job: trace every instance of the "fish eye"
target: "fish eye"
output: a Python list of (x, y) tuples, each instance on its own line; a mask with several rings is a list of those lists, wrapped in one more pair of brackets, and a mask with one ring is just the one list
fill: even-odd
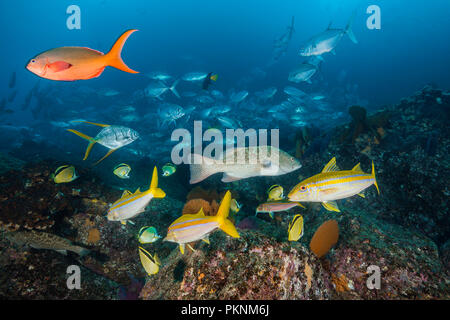
[(32, 58), (31, 63), (35, 63), (36, 61), (37, 60), (33, 59)]
[(300, 187), (300, 191), (306, 191), (306, 186), (304, 185)]

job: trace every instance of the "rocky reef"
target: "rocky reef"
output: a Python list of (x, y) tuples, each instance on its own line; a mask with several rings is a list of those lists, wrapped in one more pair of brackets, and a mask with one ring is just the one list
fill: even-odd
[[(326, 138), (322, 135), (308, 137), (308, 143), (294, 144), (291, 151), (301, 158), (302, 168), (285, 176), (253, 178), (226, 184), (221, 183), (219, 177), (211, 177), (194, 188), (183, 185), (174, 176), (160, 179), (161, 188), (168, 194), (165, 198), (153, 200), (144, 213), (125, 226), (104, 218), (108, 205), (118, 199), (122, 192), (102, 183), (103, 179), (80, 168), (80, 178), (70, 183), (56, 185), (49, 176), (60, 163), (48, 160), (22, 166), (13, 165), (0, 173), (0, 297), (6, 299), (413, 299), (450, 299), (450, 224), (448, 210), (450, 96), (448, 92), (427, 87), (398, 104), (371, 114), (358, 105), (348, 109), (353, 119), (348, 125), (337, 127)], [(267, 199), (267, 188), (274, 184), (281, 184), (287, 192), (301, 180), (318, 173), (333, 156), (341, 169), (350, 169), (360, 162), (363, 169), (368, 172), (373, 160), (381, 195), (372, 186), (364, 192), (365, 198), (355, 196), (338, 202), (341, 212), (326, 211), (320, 204), (305, 203), (306, 209), (294, 208), (287, 212), (277, 213), (273, 220), (266, 214), (254, 216), (256, 206)], [(151, 225), (164, 237), (168, 227), (182, 212), (195, 213), (201, 206), (208, 215), (214, 215), (225, 190), (232, 190), (233, 198), (243, 205), (240, 211), (231, 217), (241, 237), (231, 238), (221, 231), (213, 232), (209, 244), (200, 241), (191, 244), (195, 251), (187, 249), (182, 256), (176, 244), (159, 241), (142, 246), (152, 254), (157, 253), (161, 261), (159, 273), (147, 276), (139, 259), (137, 234), (140, 227)], [(65, 256), (51, 250), (40, 250), (16, 245), (7, 240), (3, 233), (18, 230), (36, 230), (56, 234), (90, 250), (91, 254), (81, 257), (71, 254)], [(340, 235), (335, 246), (320, 259), (310, 250), (310, 242), (318, 227), (330, 219), (337, 220)], [(288, 224), (296, 213), (304, 216), (304, 234), (298, 242), (288, 242)], [(76, 264), (82, 268), (82, 290), (67, 290), (67, 266)], [(368, 286), (374, 267), (380, 271), (380, 288)], [(142, 176), (148, 184), (149, 170)], [(321, 144), (320, 153), (313, 148), (316, 144)], [(16, 162), (3, 160), (3, 164)]]

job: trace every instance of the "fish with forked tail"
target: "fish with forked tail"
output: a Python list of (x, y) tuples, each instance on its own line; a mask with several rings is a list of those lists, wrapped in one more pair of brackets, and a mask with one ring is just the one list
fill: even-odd
[(133, 193), (127, 190), (124, 191), (121, 198), (112, 204), (108, 211), (107, 215), (107, 219), (111, 221), (120, 221), (123, 225), (130, 219), (135, 217), (146, 210), (144, 209), (153, 198), (164, 198), (166, 194), (162, 189), (158, 188), (158, 178), (157, 169), (155, 165), (153, 172), (151, 183), (149, 188), (147, 191), (141, 192), (139, 188)]
[(42, 53), (30, 60), (26, 68), (31, 72), (42, 78), (60, 81), (66, 81), (85, 80), (99, 77), (107, 66), (110, 66), (129, 73), (139, 73), (131, 69), (124, 63), (121, 57), (121, 52), (124, 45), (129, 36), (137, 30), (129, 30), (122, 34), (113, 46), (109, 53), (105, 54), (96, 50), (84, 47), (63, 47), (52, 49)]
[(83, 160), (86, 160), (90, 153), (95, 143), (98, 143), (110, 149), (106, 155), (94, 164), (97, 164), (106, 158), (110, 155), (116, 150), (133, 142), (139, 138), (139, 134), (133, 129), (121, 126), (102, 124), (85, 121), (76, 121), (81, 122), (103, 127), (103, 128), (95, 137), (91, 137), (84, 134), (78, 131), (71, 129), (66, 130), (75, 134), (84, 139), (89, 141)]
[(220, 205), (216, 216), (205, 216), (202, 207), (197, 214), (185, 214), (178, 218), (169, 226), (167, 235), (164, 241), (174, 242), (179, 244), (180, 252), (184, 254), (185, 245), (198, 240), (202, 240), (209, 244), (209, 234), (218, 228), (234, 238), (238, 238), (240, 237), (234, 225), (228, 218), (231, 202), (231, 192), (227, 191)]
[(23, 246), (27, 246), (31, 247), (35, 249), (44, 249), (53, 250), (66, 255), (68, 250), (76, 253), (81, 256), (87, 255), (90, 251), (88, 249), (72, 244), (71, 241), (53, 234), (41, 232), (33, 231), (19, 231), (8, 233), (6, 234), (6, 238), (13, 243)]
[(361, 192), (365, 189), (374, 184), (379, 194), (378, 185), (375, 176), (375, 171), (373, 161), (372, 164), (372, 172), (369, 174), (362, 171), (359, 163), (351, 170), (346, 170), (340, 171), (336, 164), (336, 160), (334, 156), (324, 168), (322, 172), (311, 177), (303, 181), (297, 185), (289, 192), (288, 197), (289, 201), (320, 202), (327, 210), (332, 211), (340, 212), (335, 200), (343, 199), (357, 194), (362, 197), (366, 197)]

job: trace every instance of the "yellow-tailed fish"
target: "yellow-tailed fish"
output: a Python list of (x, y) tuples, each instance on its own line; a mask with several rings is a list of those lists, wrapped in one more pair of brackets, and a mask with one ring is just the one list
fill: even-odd
[(156, 252), (153, 257), (148, 251), (143, 248), (139, 246), (139, 254), (141, 262), (144, 268), (148, 275), (152, 275), (158, 273), (159, 271), (159, 267), (161, 264)]
[(71, 182), (78, 178), (74, 166), (67, 165), (63, 165), (63, 166), (58, 167), (55, 171), (51, 176), (51, 177), (54, 181), (57, 184), (62, 183), (66, 183)]
[(278, 201), (284, 199), (284, 191), (282, 186), (278, 185), (274, 185), (270, 187), (267, 192), (268, 193), (268, 197), (267, 201)]
[(305, 208), (304, 206), (297, 202), (277, 201), (279, 202), (267, 202), (259, 205), (256, 210), (255, 216), (259, 213), (269, 213), (269, 216), (273, 219), (275, 211), (276, 212), (280, 212), (289, 210), (294, 207), (299, 206), (303, 208)]
[(139, 188), (133, 193), (127, 190), (125, 190), (121, 198), (112, 204), (107, 213), (107, 219), (111, 221), (119, 221), (123, 224), (126, 224), (127, 220), (131, 219), (135, 217), (141, 213), (145, 211), (145, 208), (153, 198), (165, 198), (165, 193), (162, 189), (158, 188), (158, 178), (157, 169), (155, 165), (153, 172), (151, 183), (149, 188), (147, 191), (141, 192)]
[(71, 122), (81, 122), (89, 124), (98, 126), (103, 128), (95, 137), (91, 137), (78, 131), (71, 129), (66, 130), (73, 133), (80, 137), (89, 141), (83, 160), (86, 160), (90, 153), (95, 143), (99, 143), (109, 149), (106, 155), (94, 164), (97, 164), (106, 158), (118, 149), (129, 144), (133, 142), (139, 138), (139, 134), (134, 130), (130, 128), (121, 126), (95, 123), (87, 121), (77, 120)]
[(154, 227), (145, 226), (141, 228), (138, 233), (138, 239), (141, 244), (153, 243), (154, 242), (161, 238), (157, 233), (157, 231), (155, 227)]
[(329, 163), (324, 168), (322, 172), (303, 181), (293, 188), (288, 195), (289, 201), (321, 202), (327, 210), (332, 211), (340, 212), (335, 200), (346, 198), (357, 194), (363, 197), (362, 191), (373, 184), (377, 187), (378, 194), (379, 190), (375, 176), (375, 171), (373, 161), (372, 164), (372, 170), (371, 174), (365, 173), (362, 170), (359, 163), (351, 170), (340, 171), (336, 164), (336, 160), (334, 156)]
[(162, 168), (163, 173), (162, 175), (166, 177), (171, 175), (176, 172), (176, 166), (170, 163), (166, 163)]
[(231, 221), (227, 219), (229, 214), (231, 201), (231, 192), (227, 191), (220, 205), (216, 216), (205, 216), (202, 209), (196, 214), (187, 214), (183, 215), (177, 219), (169, 226), (167, 235), (164, 241), (174, 242), (179, 244), (181, 253), (184, 254), (185, 245), (198, 240), (202, 240), (209, 243), (208, 235), (218, 228), (234, 238), (238, 238), (240, 237), (235, 227)]
[(234, 213), (238, 213), (239, 212), (241, 207), (242, 207), (242, 204), (239, 204), (236, 199), (232, 199), (231, 202), (230, 206), (230, 210)]
[(289, 224), (288, 231), (288, 240), (291, 241), (297, 241), (302, 237), (304, 232), (303, 223), (303, 219), (302, 215), (298, 214), (297, 214)]
[(113, 173), (118, 177), (122, 179), (129, 179), (129, 172), (131, 171), (131, 167), (128, 165), (124, 163), (118, 165), (113, 169)]

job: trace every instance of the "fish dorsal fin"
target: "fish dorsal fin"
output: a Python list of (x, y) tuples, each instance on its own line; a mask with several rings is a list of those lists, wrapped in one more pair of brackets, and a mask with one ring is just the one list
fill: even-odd
[(325, 208), (326, 209), (329, 211), (331, 211), (340, 212), (340, 211), (336, 202), (337, 201), (326, 201), (328, 202), (323, 202), (322, 204)]
[(122, 198), (132, 195), (132, 194), (133, 193), (128, 190), (124, 190), (124, 192), (122, 194), (121, 198)]
[(328, 27), (327, 25), (327, 29), (325, 30), (327, 30), (331, 29), (332, 23), (332, 21), (330, 21)]
[(135, 192), (134, 194), (138, 194), (141, 193), (140, 188), (138, 188)]
[(107, 127), (112, 126), (107, 124), (102, 124), (86, 121), (78, 121), (81, 122), (86, 123), (101, 127)]
[(158, 186), (158, 179), (157, 168), (155, 165), (152, 175), (152, 178), (149, 189), (156, 189)]
[(199, 212), (195, 214), (195, 216), (204, 217), (205, 217), (205, 215), (203, 211), (203, 210), (202, 206), (199, 211), (197, 211)]
[(362, 170), (359, 162), (356, 166), (355, 164), (355, 167), (353, 167), (352, 171), (358, 172), (362, 172), (363, 174), (363, 170)]
[(149, 227), (148, 226), (144, 226), (139, 230), (138, 235), (138, 237), (140, 237), (145, 229)]
[(65, 168), (67, 168), (71, 166), (69, 165), (65, 165), (58, 167), (55, 171), (55, 176), (59, 173)]
[(324, 168), (322, 171), (322, 173), (329, 172), (339, 171), (339, 169), (337, 165), (336, 164), (336, 159), (334, 156)]

